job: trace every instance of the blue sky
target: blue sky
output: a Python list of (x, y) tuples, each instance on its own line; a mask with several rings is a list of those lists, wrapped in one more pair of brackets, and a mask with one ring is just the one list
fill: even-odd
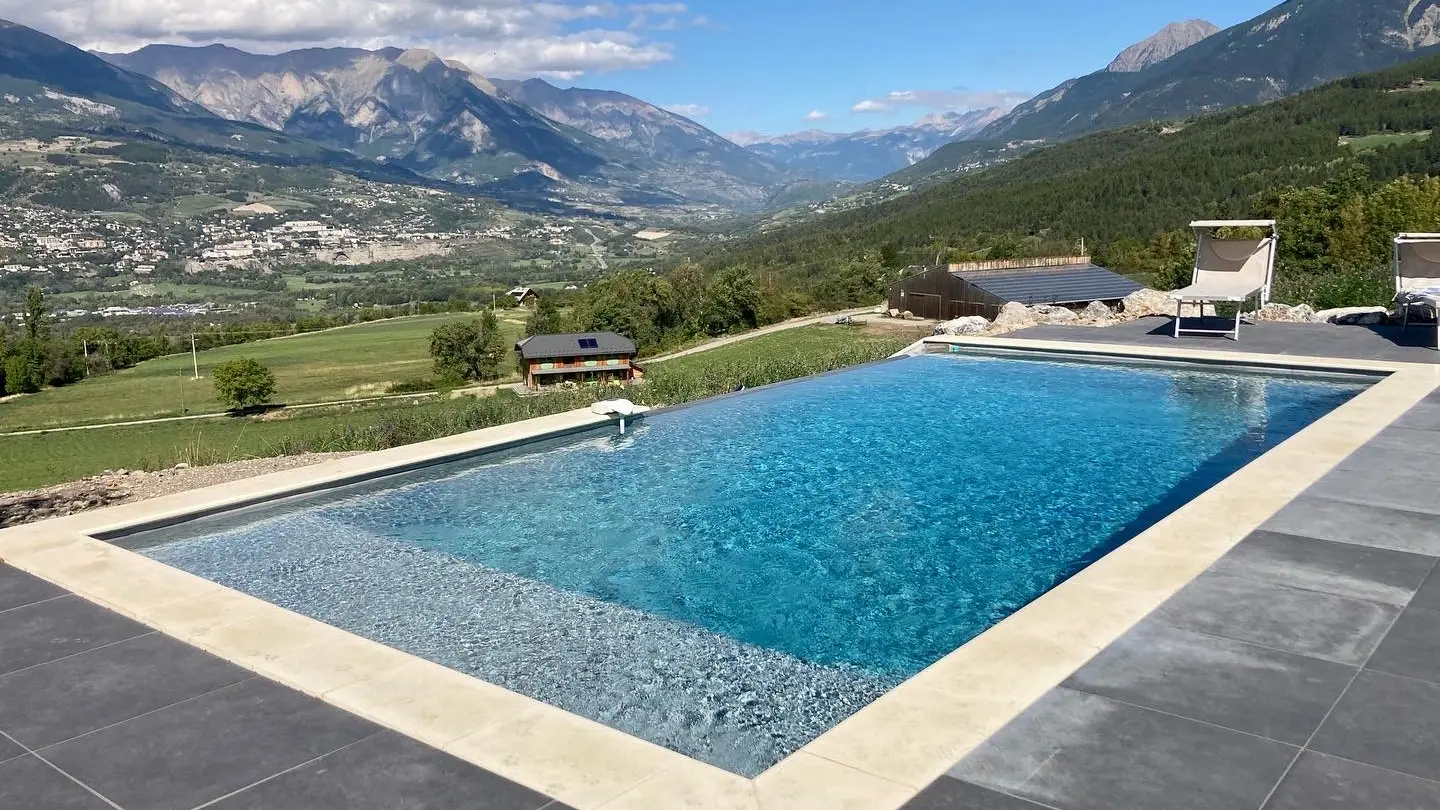
[[(1067, 78), (1098, 70), (1124, 48), (1173, 21), (1200, 17), (1224, 27), (1256, 17), (1275, 4), (1264, 0), (1113, 0), (1085, 4), (1062, 0), (1030, 0), (1024, 3), (997, 3), (968, 0), (830, 0), (693, 0), (686, 11), (704, 17), (703, 24), (654, 33), (656, 38), (671, 45), (673, 59), (640, 69), (589, 74), (572, 83), (620, 90), (661, 105), (693, 105), (709, 112), (695, 118), (720, 133), (745, 130), (776, 134), (814, 127), (841, 131), (911, 122), (934, 108), (921, 105), (892, 105), (889, 112), (854, 113), (853, 106), (867, 99), (882, 99), (894, 91), (919, 91), (920, 98), (934, 102), (964, 101), (964, 90), (983, 100), (987, 91), (1042, 92)], [(812, 110), (827, 114), (824, 120), (806, 121)]]

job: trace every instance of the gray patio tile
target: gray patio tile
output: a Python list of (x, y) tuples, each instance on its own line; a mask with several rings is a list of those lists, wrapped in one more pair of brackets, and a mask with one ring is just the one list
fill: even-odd
[(1346, 469), (1363, 469), (1377, 473), (1396, 472), (1419, 476), (1428, 470), (1427, 464), (1433, 460), (1433, 443), (1435, 439), (1435, 431), (1426, 431), (1389, 426), (1383, 429), (1362, 447), (1340, 463), (1340, 467)]
[(7, 610), (63, 595), (67, 592), (54, 585), (13, 567), (0, 562), (0, 611)]
[(1437, 496), (1437, 483), (1432, 473), (1427, 475), (1407, 474), (1398, 470), (1392, 470), (1380, 475), (1367, 471), (1337, 469), (1330, 472), (1308, 490), (1307, 494), (1346, 502), (1397, 509), (1432, 515), (1440, 515), (1440, 500)]
[(213, 804), (214, 810), (339, 810), (454, 810), (536, 810), (549, 804), (551, 798), (388, 730)]
[(1176, 627), (1347, 664), (1360, 665), (1376, 647), (1400, 610), (1396, 607), (1221, 574), (1204, 573), (1151, 614), (1158, 619)]
[(1440, 685), (1365, 669), (1359, 676), (1321, 727), (1310, 746), (1313, 750), (1432, 780), (1440, 780)]
[(11, 810), (113, 810), (109, 804), (31, 754), (0, 765), (0, 808)]
[(950, 776), (1064, 810), (1251, 810), (1259, 806), (1298, 751), (1292, 746), (1058, 687), (950, 770)]
[(40, 751), (46, 758), (128, 810), (183, 810), (215, 799), (372, 735), (379, 729), (371, 723), (266, 680), (256, 678), (101, 730)]
[(1432, 515), (1345, 502), (1307, 495), (1296, 498), (1260, 527), (1265, 530), (1301, 536), (1436, 556), (1440, 556), (1440, 522)]
[(1410, 607), (1440, 612), (1440, 566), (1437, 566), (1418, 591), (1410, 603)]
[(1361, 807), (1370, 810), (1437, 810), (1440, 806), (1440, 783), (1306, 750), (1262, 810), (1356, 810)]
[(1042, 810), (1042, 806), (1029, 801), (1004, 794), (948, 776), (941, 777), (928, 786), (904, 806), (901, 810)]
[[(0, 762), (4, 762), (8, 760), (26, 753), (24, 748), (11, 740), (4, 736), (0, 736)], [(0, 731), (4, 731), (1, 727)]]
[(1068, 687), (1297, 745), (1305, 743), (1357, 672), (1355, 667), (1177, 629), (1158, 622), (1146, 621), (1116, 641), (1064, 683)]
[(1392, 423), (1395, 427), (1431, 431), (1440, 430), (1440, 400), (1428, 398), (1416, 405)]
[(1387, 673), (1425, 680), (1440, 684), (1440, 612), (1435, 612), (1411, 608), (1403, 612), (1366, 666)]
[(30, 748), (41, 748), (252, 677), (250, 672), (193, 647), (160, 634), (149, 634), (0, 677), (0, 728)]
[(1293, 536), (1266, 531), (1255, 531), (1211, 567), (1212, 572), (1268, 581), (1303, 589), (1402, 606), (1406, 605), (1435, 566), (1438, 558), (1409, 553)]
[(16, 608), (0, 613), (0, 675), (126, 639), (153, 632), (143, 625), (74, 596), (67, 596)]

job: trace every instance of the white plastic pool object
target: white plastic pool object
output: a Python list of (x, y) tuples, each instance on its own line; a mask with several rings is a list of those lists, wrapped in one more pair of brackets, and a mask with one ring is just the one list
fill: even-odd
[(596, 402), (592, 406), (592, 413), (607, 415), (620, 415), (619, 425), (621, 435), (625, 434), (625, 418), (634, 414), (637, 410), (636, 404), (627, 399), (619, 399)]
[(627, 399), (617, 399), (597, 402), (592, 405), (592, 412), (598, 414), (610, 414), (624, 416), (628, 416), (633, 415), (636, 411), (636, 407), (634, 403)]

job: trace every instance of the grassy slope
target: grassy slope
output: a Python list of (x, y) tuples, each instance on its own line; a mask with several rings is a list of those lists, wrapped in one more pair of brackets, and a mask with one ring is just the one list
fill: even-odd
[[(222, 411), (225, 407), (216, 400), (208, 371), (220, 363), (242, 357), (254, 357), (270, 367), (279, 382), (276, 400), (290, 404), (335, 400), (383, 393), (387, 383), (431, 377), (428, 336), (437, 325), (475, 316), (473, 314), (449, 314), (396, 319), (209, 350), (199, 354), (201, 380), (194, 380), (191, 356), (187, 353), (159, 358), (115, 374), (92, 378), (72, 386), (45, 391), (0, 404), (0, 429), (5, 431)], [(524, 326), (503, 316), (501, 322), (512, 337), (518, 338)]]
[[(337, 450), (364, 448), (365, 442), (346, 441), (345, 433), (406, 420), (470, 428), (457, 417), (463, 409), (477, 406), (469, 398), (456, 402), (429, 402), (421, 404), (380, 403), (284, 413), (260, 418), (223, 418), (23, 436), (0, 436), (0, 492), (32, 488), (75, 479), (110, 469), (161, 469), (179, 462), (207, 463), (284, 454), (306, 449)], [(676, 401), (732, 390), (737, 382), (755, 385), (886, 356), (914, 340), (913, 334), (876, 335), (846, 327), (811, 326), (768, 335), (695, 355), (655, 364), (651, 374), (653, 392)], [(513, 404), (546, 411), (546, 396), (521, 400), (516, 398), (487, 400), (504, 422), (532, 415)], [(582, 406), (568, 397), (552, 402), (559, 409)], [(630, 395), (644, 400), (645, 388)]]

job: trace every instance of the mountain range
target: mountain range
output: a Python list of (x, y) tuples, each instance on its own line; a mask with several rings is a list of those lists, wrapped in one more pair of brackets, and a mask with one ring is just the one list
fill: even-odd
[(1208, 24), (1169, 29), (1121, 55), (1109, 68), (1067, 82), (1040, 94), (983, 129), (977, 139), (1061, 139), (1145, 120), (1168, 120), (1278, 99), (1344, 76), (1381, 69), (1427, 52), (1440, 42), (1440, 3), (1417, 0), (1288, 0), (1255, 18), (1218, 32), (1204, 33)]
[(1337, 77), (1382, 68), (1440, 48), (1440, 2), (1422, 0), (1288, 0), (1266, 13), (1223, 31), (1200, 19), (1175, 23), (1119, 54), (1106, 68), (1061, 84), (1018, 106), (931, 115), (910, 126), (852, 133), (803, 132), (774, 138), (741, 133), (728, 139), (681, 115), (619, 92), (559, 87), (540, 80), (490, 80), (457, 61), (420, 49), (314, 48), (264, 56), (221, 45), (198, 47), (151, 45), (126, 54), (90, 54), (24, 26), (0, 21), (0, 125), (6, 134), (85, 132), (162, 141), (280, 161), (308, 161), (397, 182), (440, 184), (530, 205), (572, 204), (744, 211), (801, 201), (894, 172), (897, 182), (931, 179), (1005, 160), (1046, 143), (1139, 121), (1179, 119), (1286, 96)]
[(750, 151), (783, 165), (812, 172), (824, 177), (840, 180), (863, 182), (879, 178), (919, 162), (946, 144), (972, 137), (1010, 110), (1002, 106), (970, 111), (938, 113), (926, 116), (915, 124), (881, 130), (863, 130), (851, 133), (834, 133), (815, 130), (773, 137), (744, 132), (731, 134), (730, 138)]

